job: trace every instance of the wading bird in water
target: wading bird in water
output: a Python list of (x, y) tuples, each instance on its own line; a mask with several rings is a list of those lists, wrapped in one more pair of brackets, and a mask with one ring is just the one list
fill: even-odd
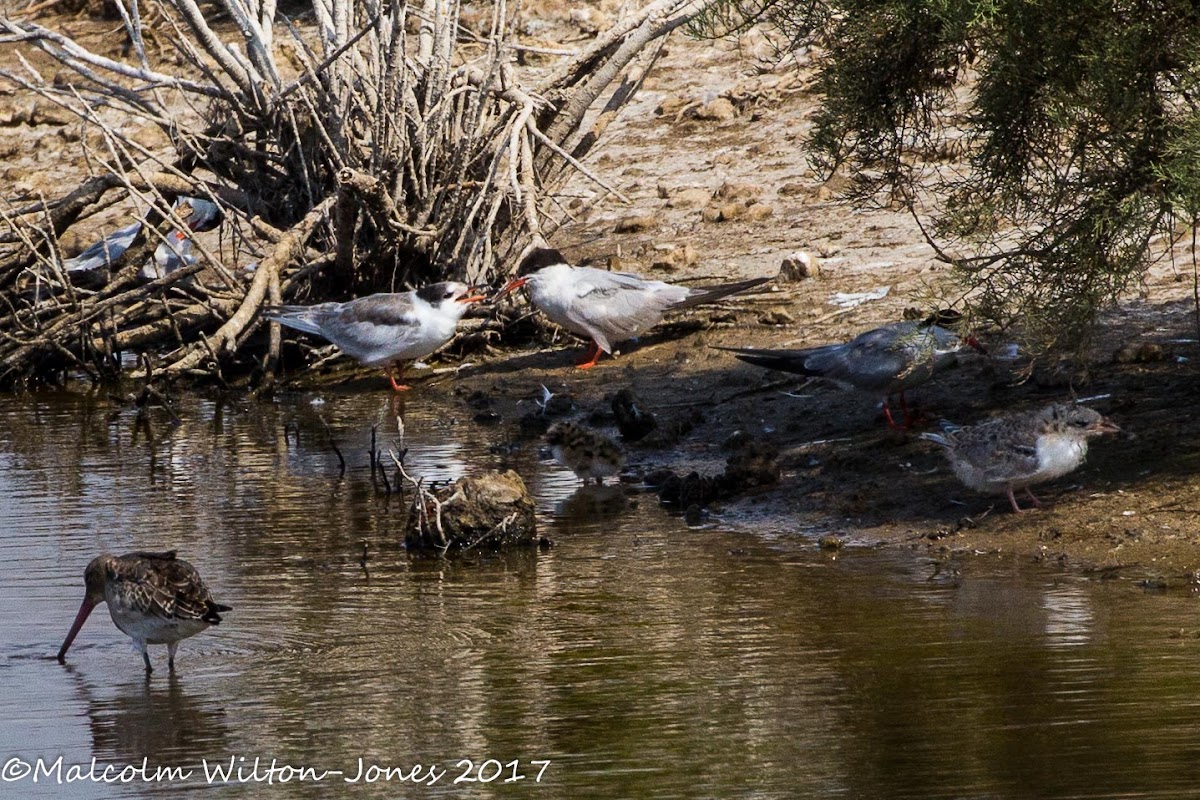
[(216, 603), (195, 568), (187, 562), (177, 559), (174, 551), (160, 553), (138, 552), (117, 556), (106, 554), (94, 558), (85, 569), (85, 598), (57, 656), (59, 663), (65, 663), (66, 653), (96, 604), (107, 603), (113, 623), (134, 641), (141, 652), (148, 673), (153, 671), (147, 649), (150, 644), (167, 644), (169, 669), (173, 671), (178, 642), (221, 622), (220, 612), (230, 611), (231, 607)]
[(459, 322), (471, 304), (487, 299), (465, 284), (449, 281), (429, 285), (409, 292), (375, 294), (343, 303), (331, 302), (308, 306), (271, 306), (263, 311), (265, 318), (285, 326), (323, 337), (366, 366), (384, 366), (394, 391), (403, 391), (410, 388), (397, 382), (393, 367), (403, 376), (403, 362), (416, 360), (431, 354), (452, 339)]
[(667, 312), (716, 301), (767, 282), (771, 278), (760, 278), (711, 287), (692, 288), (646, 279), (634, 274), (570, 265), (558, 250), (537, 247), (522, 261), (516, 277), (500, 289), (497, 298), (523, 287), (527, 287), (532, 304), (552, 321), (572, 332), (592, 340), (588, 353), (578, 367), (585, 369), (595, 366), (602, 352), (611, 354), (614, 345), (637, 336), (661, 322)]

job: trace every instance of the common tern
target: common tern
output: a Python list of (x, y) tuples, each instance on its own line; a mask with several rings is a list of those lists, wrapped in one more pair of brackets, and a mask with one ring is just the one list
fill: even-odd
[(264, 310), (265, 317), (282, 325), (324, 337), (344, 352), (368, 366), (384, 366), (394, 390), (401, 391), (410, 388), (398, 383), (391, 367), (398, 365), (402, 377), (403, 362), (422, 358), (431, 354), (453, 337), (458, 323), (471, 304), (487, 299), (465, 284), (449, 281), (432, 284), (409, 292), (375, 294), (343, 303), (331, 302), (310, 306), (274, 306)]
[(982, 493), (1006, 494), (1015, 512), (1021, 512), (1013, 491), (1022, 488), (1036, 507), (1042, 505), (1030, 487), (1068, 474), (1083, 464), (1091, 438), (1121, 430), (1097, 411), (1086, 407), (1056, 403), (1037, 410), (1009, 415), (969, 427), (949, 428), (944, 433), (925, 433), (920, 436), (943, 447), (958, 479), (969, 488)]
[(969, 349), (986, 352), (972, 336), (961, 338), (952, 331), (929, 322), (905, 321), (883, 326), (863, 333), (848, 342), (795, 350), (778, 350), (747, 348), (716, 348), (731, 351), (742, 361), (766, 368), (828, 379), (842, 386), (873, 394), (882, 398), (885, 417), (889, 426), (896, 428), (888, 403), (889, 396), (898, 395), (907, 420), (904, 392), (928, 381), (936, 374), (954, 365), (960, 355)]
[(635, 274), (570, 265), (558, 250), (537, 247), (523, 260), (515, 277), (502, 288), (497, 298), (523, 287), (527, 288), (533, 305), (555, 323), (592, 341), (588, 353), (578, 367), (586, 369), (595, 366), (602, 352), (611, 354), (614, 344), (636, 337), (660, 322), (667, 312), (716, 301), (767, 282), (771, 278), (759, 278), (711, 287), (691, 288), (643, 278)]

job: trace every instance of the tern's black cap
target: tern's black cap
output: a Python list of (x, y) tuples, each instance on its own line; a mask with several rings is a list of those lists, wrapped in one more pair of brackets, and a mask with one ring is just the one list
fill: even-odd
[(522, 261), (517, 271), (518, 276), (526, 276), (552, 265), (569, 263), (559, 250), (550, 248), (535, 248)]
[(448, 294), (453, 294), (454, 288), (449, 282), (439, 282), (422, 287), (416, 291), (416, 296), (430, 304), (436, 306), (446, 299)]

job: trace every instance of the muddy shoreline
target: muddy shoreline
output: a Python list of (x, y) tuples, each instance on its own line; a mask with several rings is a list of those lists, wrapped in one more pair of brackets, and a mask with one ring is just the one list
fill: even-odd
[[(411, 372), (412, 386), (396, 407), (440, 408), (473, 427), (498, 450), (537, 458), (545, 427), (556, 419), (576, 419), (618, 436), (611, 401), (620, 390), (631, 390), (656, 417), (659, 426), (641, 441), (627, 443), (628, 462), (623, 479), (630, 489), (664, 471), (717, 478), (749, 441), (778, 453), (778, 484), (740, 485), (737, 491), (706, 499), (703, 518), (680, 521), (808, 537), (814, 546), (884, 546), (917, 549), (937, 557), (970, 553), (1009, 553), (1021, 558), (1174, 586), (1193, 582), (1200, 567), (1200, 531), (1194, 521), (1200, 506), (1200, 488), (1194, 478), (1200, 457), (1191, 443), (1200, 437), (1200, 420), (1179, 411), (1178, 400), (1195, 390), (1197, 345), (1188, 339), (1192, 309), (1185, 303), (1115, 313), (1106, 329), (1113, 338), (1108, 357), (1060, 370), (1039, 369), (1023, 381), (1023, 364), (972, 357), (911, 395), (927, 417), (969, 424), (1007, 410), (1033, 408), (1074, 397), (1084, 399), (1120, 424), (1123, 434), (1094, 441), (1085, 465), (1071, 475), (1038, 489), (1047, 507), (1014, 515), (1005, 498), (976, 495), (956, 481), (939, 448), (911, 433), (888, 430), (876, 401), (818, 380), (772, 372), (741, 363), (715, 346), (780, 346), (795, 340), (796, 329), (761, 323), (764, 307), (794, 307), (796, 290), (788, 289), (733, 300), (674, 320), (592, 370), (576, 369), (583, 345), (566, 335), (551, 343), (497, 349), (433, 361), (430, 369)], [(388, 393), (385, 380), (373, 371), (339, 372), (299, 378), (279, 391)], [(539, 410), (544, 388), (555, 394), (550, 415)], [(667, 509), (681, 517), (695, 498)]]
[[(574, 400), (577, 416), (611, 426), (611, 396), (622, 387), (633, 390), (679, 436), (629, 448), (633, 473), (663, 469), (717, 475), (730, 455), (724, 444), (739, 430), (780, 450), (781, 482), (711, 506), (708, 513), (726, 524), (844, 541), (848, 546), (886, 544), (934, 553), (996, 552), (1178, 583), (1200, 570), (1200, 447), (1200, 421), (1192, 412), (1200, 361), (1192, 275), (1183, 254), (1154, 266), (1121, 307), (1106, 316), (1086, 361), (1060, 371), (1041, 365), (1035, 378), (1021, 383), (1014, 364), (971, 362), (917, 391), (916, 398), (929, 415), (967, 424), (1003, 411), (1081, 397), (1102, 397), (1092, 404), (1124, 428), (1121, 438), (1098, 441), (1083, 468), (1046, 489), (1047, 509), (1014, 516), (1003, 499), (976, 496), (956, 483), (936, 446), (887, 431), (871, 399), (747, 366), (709, 345), (779, 347), (839, 341), (937, 302), (953, 301), (959, 292), (912, 219), (894, 208), (856, 209), (837, 199), (845, 178), (825, 180), (807, 165), (803, 144), (817, 105), (803, 60), (773, 67), (757, 57), (766, 45), (760, 33), (735, 41), (699, 42), (676, 33), (641, 91), (609, 132), (589, 165), (633, 201), (626, 206), (580, 176), (563, 193), (571, 217), (549, 242), (577, 260), (587, 257), (664, 280), (698, 283), (775, 274), (788, 256), (802, 250), (815, 258), (820, 274), (674, 320), (588, 373), (572, 367), (580, 349), (566, 336), (548, 348), (476, 346), (462, 356), (463, 369), (438, 359), (439, 375), (412, 374), (416, 385), (405, 403), (457, 405), (487, 436), (534, 448), (537, 440), (521, 423), (545, 388)], [(16, 193), (48, 192), (79, 166), (64, 135), (72, 121), (31, 114), (35, 99), (18, 92), (0, 98), (14, 138), (30, 145), (7, 152), (3, 171)], [(884, 290), (884, 297), (845, 310), (831, 304), (833, 295)], [(337, 391), (384, 392), (377, 377), (366, 374), (345, 386), (338, 361)], [(50, 140), (53, 170), (33, 168), (34, 144)], [(285, 376), (285, 391), (328, 385), (325, 378)]]

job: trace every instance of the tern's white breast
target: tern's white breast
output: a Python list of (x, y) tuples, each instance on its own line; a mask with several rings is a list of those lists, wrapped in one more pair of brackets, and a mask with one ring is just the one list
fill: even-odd
[(1080, 466), (1086, 456), (1087, 450), (1087, 443), (1086, 439), (1055, 434), (1046, 434), (1039, 437), (1037, 444), (1037, 453), (1039, 466), (1035, 481), (1048, 481), (1066, 474)]
[(589, 336), (590, 332), (571, 320), (571, 311), (575, 303), (582, 302), (578, 297), (578, 288), (575, 284), (572, 267), (562, 264), (545, 268), (530, 276), (528, 286), (532, 303), (547, 317), (557, 324), (573, 332), (583, 336)]

